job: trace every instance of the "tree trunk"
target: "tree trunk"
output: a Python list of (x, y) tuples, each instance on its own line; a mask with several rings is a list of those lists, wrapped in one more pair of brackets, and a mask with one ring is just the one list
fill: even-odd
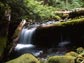
[[(9, 16), (11, 15), (7, 15), (9, 14), (9, 12), (8, 8), (6, 11), (5, 9), (4, 15), (2, 21), (2, 26), (1, 24), (2, 31), (1, 36), (4, 36), (6, 39), (3, 40), (6, 40), (5, 43), (7, 43), (7, 40), (6, 41), (8, 35), (9, 22)], [(1, 58), (1, 60), (5, 60), (2, 58), (6, 55), (4, 53), (3, 55), (4, 51), (3, 51)], [(7, 46), (5, 45), (4, 45), (5, 47)], [(5, 49), (4, 48), (4, 50), (5, 50)], [(7, 13), (7, 12), (8, 12), (8, 13)]]
[[(10, 14), (9, 10), (6, 10), (4, 19), (6, 20), (4, 21), (7, 21), (6, 25), (7, 23), (6, 30), (7, 34), (6, 32), (7, 36), (7, 39), (5, 48), (2, 55), (2, 59), (0, 59), (4, 62), (8, 60), (9, 56), (9, 51), (11, 47), (12, 43), (13, 45), (12, 41), (12, 37), (16, 28), (20, 21), (16, 21), (16, 18), (14, 21), (14, 18), (9, 17), (11, 16), (11, 12)], [(12, 16), (13, 16), (13, 15), (12, 14)], [(10, 18), (11, 18), (11, 19), (10, 20)]]

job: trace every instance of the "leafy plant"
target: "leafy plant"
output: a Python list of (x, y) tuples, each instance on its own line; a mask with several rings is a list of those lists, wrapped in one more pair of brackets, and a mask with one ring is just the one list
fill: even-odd
[(26, 8), (30, 10), (27, 10), (31, 12), (29, 14), (32, 16), (30, 18), (37, 20), (42, 20), (50, 18), (56, 15), (54, 13), (53, 11), (56, 9), (50, 6), (40, 4), (43, 2), (39, 2), (34, 0), (25, 0), (24, 3), (25, 1), (25, 6), (28, 7)]
[[(65, 9), (70, 10), (76, 8), (84, 7), (84, 2), (83, 4), (84, 1), (82, 0), (48, 0), (47, 4), (56, 8), (57, 8), (61, 10), (67, 10)], [(42, 0), (44, 1), (46, 0)]]

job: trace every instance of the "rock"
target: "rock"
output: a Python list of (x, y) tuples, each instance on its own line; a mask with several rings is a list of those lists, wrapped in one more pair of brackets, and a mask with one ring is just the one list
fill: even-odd
[(38, 59), (31, 54), (23, 54), (23, 55), (15, 59), (11, 60), (5, 63), (40, 63)]
[(69, 56), (51, 56), (53, 57), (49, 57), (47, 63), (75, 63), (74, 60), (76, 58)]

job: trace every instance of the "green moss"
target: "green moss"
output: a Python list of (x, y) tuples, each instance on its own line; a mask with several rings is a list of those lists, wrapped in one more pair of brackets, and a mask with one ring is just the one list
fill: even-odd
[(78, 52), (79, 54), (83, 52), (84, 50), (84, 48), (82, 47), (80, 47), (75, 50), (77, 50), (77, 54)]
[(78, 18), (80, 19), (75, 19), (69, 20), (65, 22), (66, 21), (62, 22), (58, 22), (57, 24), (57, 22), (51, 25), (59, 26), (63, 26), (62, 27), (69, 25), (72, 25), (82, 23), (84, 23), (84, 18)]
[(51, 56), (53, 57), (49, 57), (47, 63), (74, 63), (74, 60), (75, 58), (71, 56)]
[(65, 54), (67, 56), (77, 57), (78, 55), (79, 54), (73, 51), (72, 51)]
[(77, 19), (68, 19), (70, 20), (59, 22), (61, 21), (55, 22), (55, 23), (44, 26), (41, 27), (46, 28), (47, 28), (55, 26), (53, 27), (63, 27), (72, 26), (80, 24), (83, 24), (84, 22), (84, 18), (79, 18)]
[(5, 37), (0, 37), (0, 57), (1, 55), (2, 54), (5, 47), (7, 38)]
[(82, 63), (83, 60), (84, 62), (84, 53), (79, 54), (76, 58), (76, 62), (78, 63)]
[(33, 55), (29, 54), (23, 54), (23, 55), (15, 59), (11, 60), (5, 63), (39, 63), (38, 59), (36, 59)]
[(54, 19), (59, 20), (62, 18), (59, 16), (55, 16)]
[(16, 29), (14, 34), (13, 37), (14, 38), (18, 37), (18, 36), (20, 32), (18, 29)]

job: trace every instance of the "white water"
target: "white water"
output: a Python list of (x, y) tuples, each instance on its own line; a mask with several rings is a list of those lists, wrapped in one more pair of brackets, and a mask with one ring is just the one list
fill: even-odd
[(19, 41), (20, 44), (31, 44), (32, 38), (33, 33), (35, 32), (36, 28), (33, 28), (29, 29), (23, 28), (23, 29), (20, 36)]
[(42, 53), (44, 52), (41, 50), (36, 49), (35, 45), (29, 44), (17, 44), (15, 48), (15, 52), (16, 51), (21, 54), (28, 53), (30, 53), (36, 56), (40, 56), (41, 52)]
[(37, 56), (41, 55), (39, 54), (42, 53), (42, 51), (37, 49), (36, 49), (35, 45), (32, 44), (32, 38), (34, 31), (35, 33), (36, 28), (26, 29), (28, 28), (23, 28), (19, 39), (19, 43), (16, 45), (15, 50), (16, 51), (21, 54), (26, 53), (30, 53), (36, 56)]
[(25, 48), (34, 48), (35, 46), (31, 44), (17, 44), (17, 47), (16, 45), (15, 50), (19, 50)]

